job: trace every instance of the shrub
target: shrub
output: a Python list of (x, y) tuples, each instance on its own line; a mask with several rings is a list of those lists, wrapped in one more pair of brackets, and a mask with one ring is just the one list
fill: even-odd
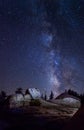
[(40, 100), (38, 99), (32, 99), (30, 102), (30, 106), (40, 106), (41, 104)]

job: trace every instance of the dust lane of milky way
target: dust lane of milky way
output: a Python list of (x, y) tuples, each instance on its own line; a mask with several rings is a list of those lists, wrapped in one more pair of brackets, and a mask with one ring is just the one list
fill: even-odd
[(9, 93), (13, 93), (17, 87), (21, 87), (25, 89), (29, 87), (36, 87), (43, 91), (47, 91), (48, 94), (52, 89), (56, 95), (63, 91), (69, 88), (73, 89), (79, 92), (84, 92), (83, 85), (84, 87), (84, 29), (84, 7), (83, 9), (84, 1), (82, 0), (41, 0), (13, 0), (15, 1), (7, 0), (0, 0), (0, 90), (4, 90)]

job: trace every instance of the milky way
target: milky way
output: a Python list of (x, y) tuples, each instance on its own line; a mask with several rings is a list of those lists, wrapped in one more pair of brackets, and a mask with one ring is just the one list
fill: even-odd
[(14, 92), (17, 87), (21, 87), (25, 89), (29, 87), (38, 87), (41, 91), (49, 93), (53, 89), (55, 96), (66, 89), (73, 89), (79, 92), (83, 92), (84, 91), (83, 87), (84, 83), (84, 30), (84, 7), (83, 9), (84, 1), (82, 0), (26, 0), (15, 0), (11, 2), (11, 0), (0, 0), (0, 89), (9, 92)]

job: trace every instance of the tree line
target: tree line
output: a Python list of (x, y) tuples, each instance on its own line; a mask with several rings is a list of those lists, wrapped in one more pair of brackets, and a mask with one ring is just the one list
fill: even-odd
[[(80, 94), (77, 92), (71, 89), (67, 90), (65, 90), (66, 93), (73, 96), (78, 98), (80, 101), (82, 106), (83, 104), (84, 106), (84, 94)], [(11, 96), (7, 96), (6, 92), (5, 91), (1, 91), (0, 94), (0, 106), (4, 104), (5, 103), (6, 104), (7, 103), (8, 105), (9, 101), (9, 100)], [(48, 100), (46, 99), (50, 100), (54, 99), (54, 95), (53, 91), (51, 91), (49, 97), (50, 98), (48, 98), (46, 93), (41, 95), (41, 98), (45, 100)], [(26, 89), (25, 94), (23, 94), (23, 89), (21, 88), (17, 88), (15, 92), (17, 94), (22, 94), (23, 95), (29, 94), (29, 91), (30, 90)]]

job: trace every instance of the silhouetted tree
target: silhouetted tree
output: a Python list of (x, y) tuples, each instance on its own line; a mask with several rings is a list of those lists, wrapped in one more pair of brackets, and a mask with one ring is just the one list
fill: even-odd
[(23, 94), (22, 89), (23, 88), (16, 88), (18, 89), (14, 92), (17, 94)]
[(52, 92), (51, 90), (50, 96), (50, 100), (54, 98), (53, 90)]
[(83, 106), (84, 104), (84, 94), (80, 94), (80, 96), (81, 106)]
[(47, 100), (47, 95), (45, 93), (44, 100)]
[(28, 89), (26, 89), (25, 94), (26, 96), (26, 94), (30, 94)]
[(68, 90), (68, 94), (69, 94), (78, 98), (79, 98), (79, 94), (77, 92), (70, 89)]
[(43, 93), (41, 96), (42, 99), (44, 99)]
[(5, 109), (9, 109), (10, 107), (10, 102), (12, 95), (10, 95), (6, 98), (5, 103), (5, 107), (4, 105)]
[(5, 91), (1, 91), (1, 94), (0, 95), (5, 98), (6, 96), (6, 92)]
[(6, 92), (5, 91), (1, 91), (0, 96), (0, 108), (3, 109), (5, 105), (6, 96)]

